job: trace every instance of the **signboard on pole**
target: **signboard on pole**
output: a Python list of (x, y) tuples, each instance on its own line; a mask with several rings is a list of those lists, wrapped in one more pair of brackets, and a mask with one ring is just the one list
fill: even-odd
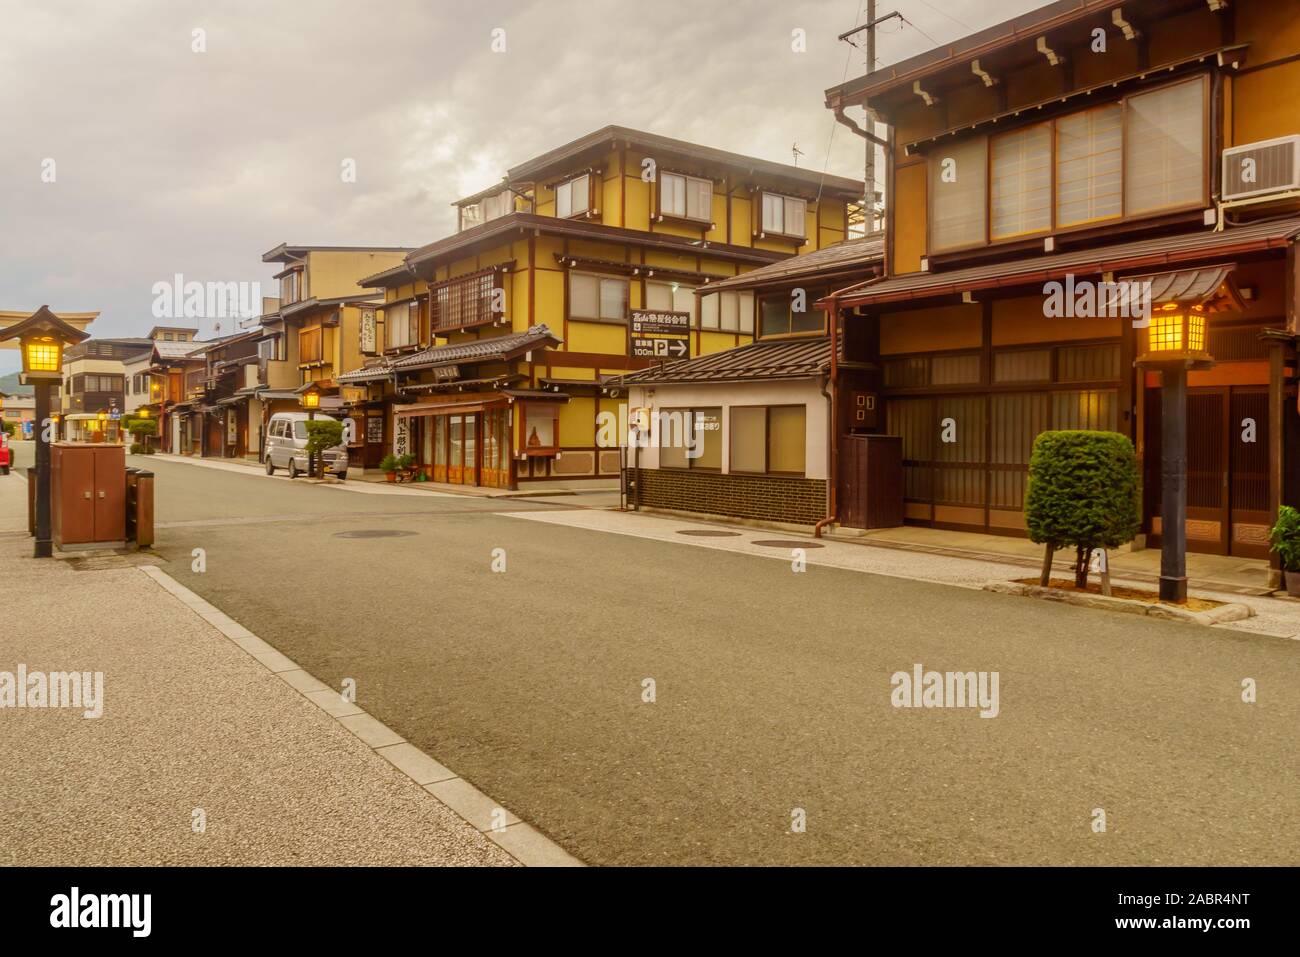
[(632, 310), (629, 326), (629, 356), (636, 357), (671, 359), (683, 359), (689, 357), (690, 313), (646, 310)]

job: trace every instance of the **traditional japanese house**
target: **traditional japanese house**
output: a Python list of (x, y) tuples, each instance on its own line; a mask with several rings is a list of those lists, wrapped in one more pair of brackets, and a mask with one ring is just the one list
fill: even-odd
[[(821, 303), (838, 316), (848, 358), (880, 365), (881, 430), (902, 437), (908, 523), (1002, 534), (1024, 535), (1022, 506), (1031, 441), (1044, 429), (1077, 428), (1115, 430), (1132, 437), (1144, 464), (1147, 542), (1160, 538), (1161, 417), (1186, 416), (1189, 548), (1245, 556), (1267, 555), (1267, 529), (1280, 502), (1300, 503), (1300, 433), (1295, 394), (1300, 186), (1300, 13), (1299, 0), (1145, 0), (1129, 3), (1064, 0), (830, 89), (826, 105), (866, 136), (844, 110), (861, 106), (886, 127), (887, 218), (884, 277), (838, 290)], [(1160, 408), (1161, 375), (1136, 361), (1170, 348), (1197, 352), (1184, 408)], [(1149, 289), (1149, 323), (1106, 289)]]
[(430, 478), (497, 487), (559, 482), (572, 486), (617, 484), (621, 463), (617, 423), (622, 402), (605, 381), (657, 361), (730, 349), (753, 339), (756, 319), (753, 294), (747, 291), (699, 299), (698, 291), (753, 269), (823, 248), (846, 238), (862, 183), (619, 127), (607, 127), (510, 169), (501, 184), (457, 202), (458, 232), (410, 253), (403, 262), (366, 278), (361, 285), (384, 293), (373, 326), (362, 322), (364, 362), (338, 378), (355, 420), (364, 422), (367, 466), (389, 451), (414, 454)]
[(206, 375), (206, 361), (203, 354), (204, 343), (190, 340), (154, 339), (150, 374), (160, 387), (156, 403), (159, 414), (159, 443), (162, 451), (177, 454), (201, 454), (203, 430), (201, 412)]
[[(248, 454), (262, 452), (266, 425), (274, 412), (300, 410), (302, 387), (314, 385), (321, 396), (319, 409), (338, 416), (344, 412), (338, 381), (340, 374), (363, 363), (368, 336), (374, 336), (375, 307), (383, 297), (357, 289), (358, 280), (378, 270), (400, 266), (410, 247), (327, 246), (282, 244), (264, 253), (262, 261), (282, 266), (275, 276), (281, 285), (278, 300), (264, 301), (259, 327), (257, 372), (247, 371), (232, 400), (249, 406), (243, 414), (249, 422)], [(358, 429), (352, 434), (351, 455), (353, 466), (364, 467), (364, 434)]]
[[(827, 389), (832, 363), (827, 314), (813, 304), (837, 287), (879, 274), (883, 241), (874, 237), (849, 240), (712, 284), (701, 292), (703, 309), (716, 309), (707, 298), (746, 295), (755, 297), (756, 341), (710, 355), (653, 365), (610, 382), (627, 391), (628, 419), (639, 427), (627, 456), (626, 471), (630, 503), (636, 507), (725, 516), (778, 524), (814, 526), (829, 514), (830, 395)], [(835, 369), (845, 393), (872, 394), (878, 391), (878, 369), (866, 362), (851, 367), (840, 358)], [(862, 405), (852, 427), (865, 430), (876, 426), (876, 410)]]

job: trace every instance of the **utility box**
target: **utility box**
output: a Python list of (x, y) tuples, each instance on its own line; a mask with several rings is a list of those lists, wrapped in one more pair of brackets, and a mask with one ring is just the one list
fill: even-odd
[(896, 527), (904, 523), (904, 487), (902, 437), (881, 434), (859, 435), (842, 435), (839, 467), (838, 508), (840, 524), (846, 527), (866, 529)]
[(124, 545), (126, 536), (126, 475), (124, 446), (115, 444), (57, 442), (51, 446), (52, 538), (56, 548), (94, 545)]

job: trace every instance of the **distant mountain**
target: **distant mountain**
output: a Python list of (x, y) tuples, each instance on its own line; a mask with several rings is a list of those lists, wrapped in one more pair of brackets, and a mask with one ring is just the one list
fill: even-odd
[(28, 385), (21, 385), (19, 382), (20, 372), (14, 372), (6, 375), (0, 376), (0, 393), (15, 395), (31, 395), (34, 391), (32, 386)]

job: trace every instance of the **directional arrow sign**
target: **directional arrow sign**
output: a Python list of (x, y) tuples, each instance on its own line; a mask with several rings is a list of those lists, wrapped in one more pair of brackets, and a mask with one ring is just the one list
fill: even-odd
[(629, 326), (629, 354), (634, 357), (686, 359), (689, 355), (690, 314), (686, 312), (669, 312), (646, 310), (632, 310)]

